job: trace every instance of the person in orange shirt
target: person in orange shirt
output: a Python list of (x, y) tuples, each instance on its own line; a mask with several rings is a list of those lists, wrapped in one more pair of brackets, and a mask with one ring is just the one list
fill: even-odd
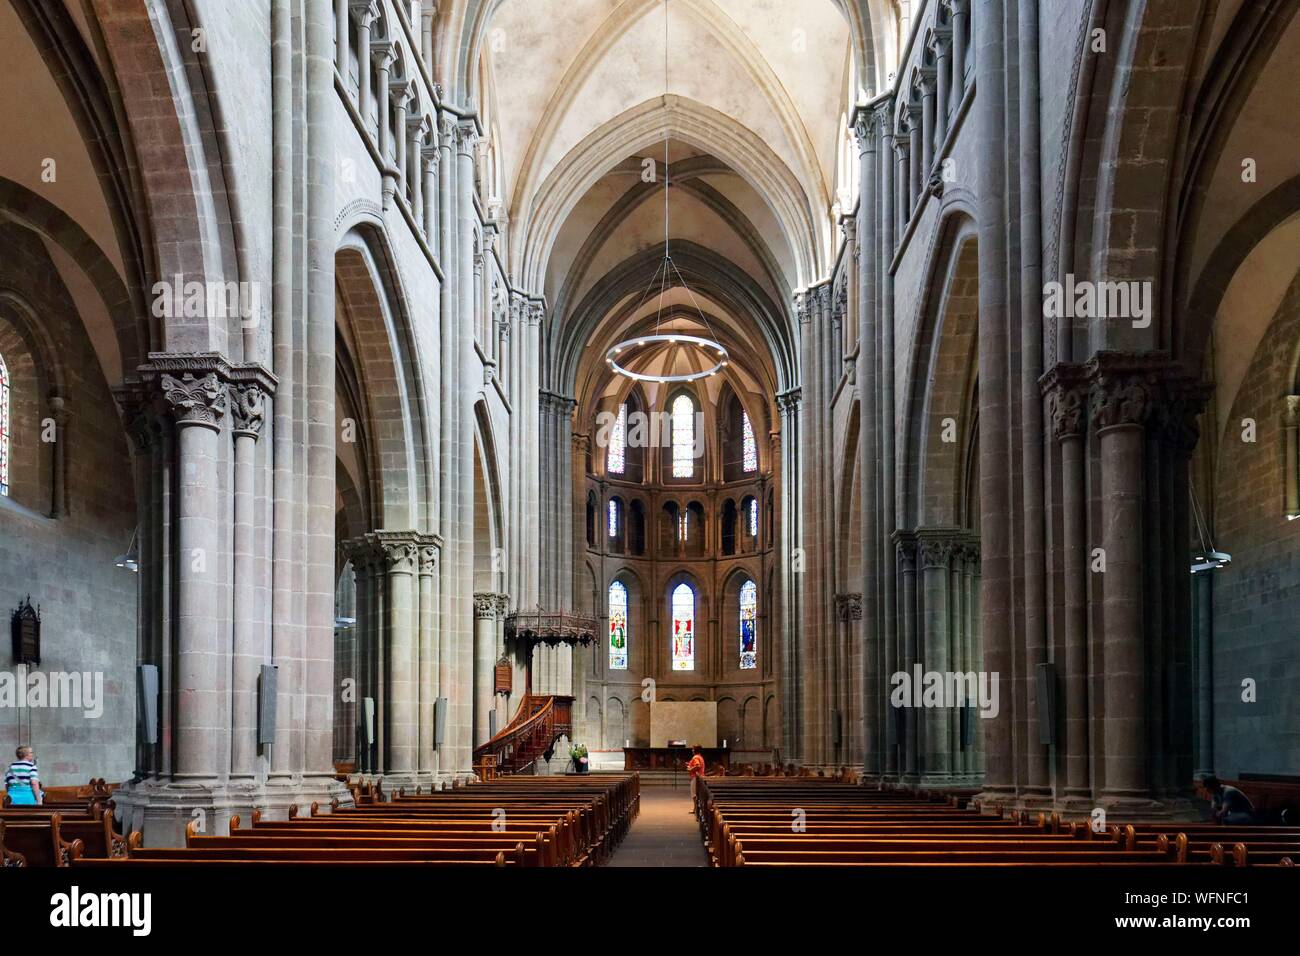
[(692, 803), (692, 808), (691, 812), (693, 816), (695, 812), (697, 780), (705, 774), (705, 761), (702, 755), (702, 748), (697, 744), (693, 749), (693, 755), (687, 763), (686, 767), (690, 780)]

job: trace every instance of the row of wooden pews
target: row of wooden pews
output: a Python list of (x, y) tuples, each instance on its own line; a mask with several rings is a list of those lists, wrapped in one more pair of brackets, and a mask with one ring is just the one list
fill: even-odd
[(584, 866), (602, 862), (625, 835), (639, 808), (639, 776), (634, 775), (588, 778), (558, 777), (510, 777), (450, 790), (410, 794), (400, 792), (389, 801), (378, 800), (379, 787), (373, 787), (369, 798), (349, 808), (333, 802), (329, 814), (314, 804), (306, 817), (291, 806), (288, 820), (271, 821), (255, 810), (246, 829), (238, 817), (232, 818), (229, 836), (207, 836), (187, 828), (187, 845), (182, 848), (141, 848), (135, 839), (124, 859), (72, 859), (73, 867), (206, 865), (235, 866), (274, 864), (320, 865), (365, 864), (392, 866)]
[(84, 787), (46, 788), (44, 802), (37, 806), (13, 806), (7, 802), (0, 810), (0, 861), (6, 867), (38, 867), (65, 866), (78, 857), (97, 858), (126, 857), (129, 839), (115, 831), (112, 795), (113, 788), (97, 778)]
[(696, 792), (696, 810), (711, 863), (716, 866), (1031, 866), (1158, 865), (1197, 864), (1291, 866), (1300, 856), (1300, 829), (1280, 827), (1231, 828), (1195, 823), (1114, 825), (1097, 834), (1085, 823), (1062, 822), (1056, 814), (1005, 813), (1000, 809), (980, 807), (964, 795), (946, 797), (900, 791), (877, 791), (817, 778), (724, 778), (703, 779)]

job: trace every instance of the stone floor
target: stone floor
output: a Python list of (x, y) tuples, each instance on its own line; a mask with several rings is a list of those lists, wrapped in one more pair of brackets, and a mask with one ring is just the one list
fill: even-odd
[(691, 812), (689, 788), (682, 786), (677, 788), (667, 787), (642, 787), (640, 799), (640, 811), (627, 836), (614, 853), (607, 866), (616, 867), (706, 867), (708, 862), (697, 824)]

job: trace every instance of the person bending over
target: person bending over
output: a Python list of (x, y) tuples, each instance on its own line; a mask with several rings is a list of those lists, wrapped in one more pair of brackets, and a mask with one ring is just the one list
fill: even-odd
[(1201, 783), (1210, 800), (1212, 817), (1221, 824), (1234, 826), (1254, 824), (1254, 808), (1248, 797), (1241, 791), (1234, 787), (1225, 785), (1216, 777), (1211, 775), (1204, 778)]

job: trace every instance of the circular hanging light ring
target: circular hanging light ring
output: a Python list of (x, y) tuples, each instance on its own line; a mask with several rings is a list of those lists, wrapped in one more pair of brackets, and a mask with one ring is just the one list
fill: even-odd
[[(636, 381), (664, 383), (681, 383), (694, 381), (714, 375), (729, 363), (729, 353), (721, 343), (709, 338), (679, 333), (662, 333), (635, 337), (615, 344), (606, 353), (606, 364), (616, 373)], [(714, 354), (714, 363), (712, 367), (701, 371), (677, 375), (657, 375), (640, 373), (630, 370), (619, 363), (618, 356), (623, 352), (638, 349), (644, 346), (659, 342), (668, 343), (689, 343)]]

